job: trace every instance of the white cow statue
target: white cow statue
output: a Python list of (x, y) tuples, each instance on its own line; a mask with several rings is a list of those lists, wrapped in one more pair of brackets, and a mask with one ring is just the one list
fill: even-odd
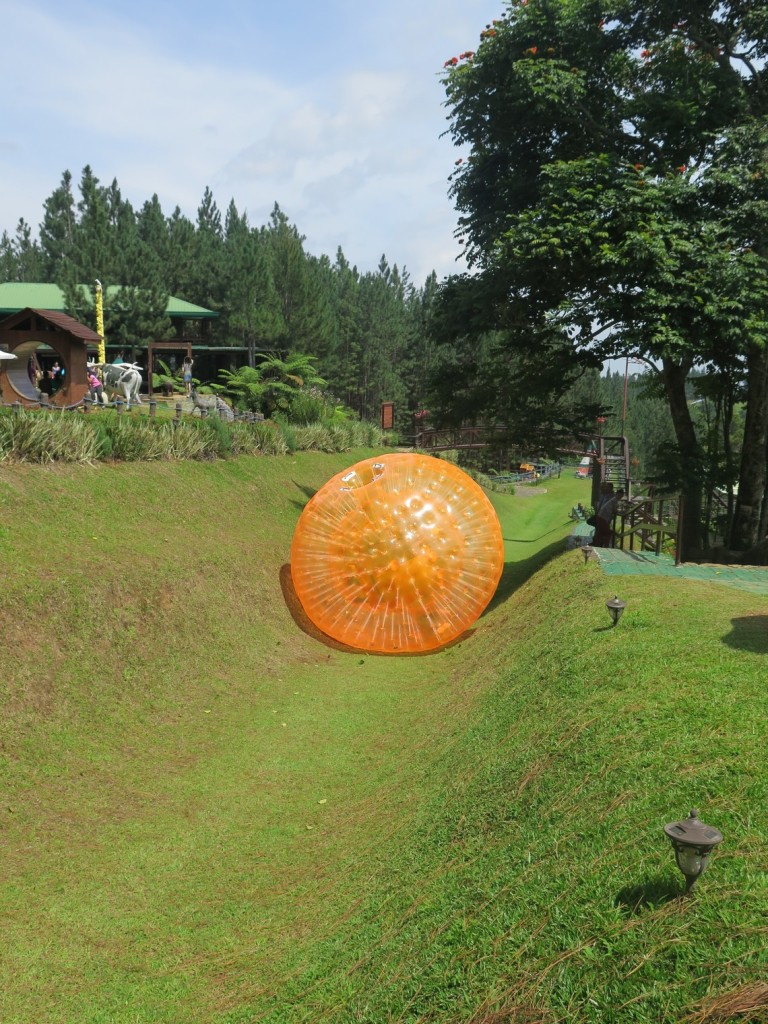
[(139, 364), (131, 363), (122, 363), (112, 364), (106, 363), (99, 366), (102, 372), (104, 390), (110, 393), (113, 399), (116, 395), (125, 400), (127, 409), (130, 409), (132, 403), (142, 404), (139, 392), (142, 384), (141, 368)]

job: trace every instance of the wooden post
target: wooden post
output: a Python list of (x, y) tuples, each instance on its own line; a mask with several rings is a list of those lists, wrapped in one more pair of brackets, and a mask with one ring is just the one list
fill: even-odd
[(157, 405), (157, 401), (153, 396), (149, 402), (149, 414), (150, 418), (155, 418), (156, 414)]
[(180, 422), (182, 414), (182, 402), (176, 402), (175, 409), (175, 418), (177, 422)]
[(118, 416), (122, 415), (123, 409), (124, 404), (122, 398), (116, 398), (114, 403), (117, 411)]
[(11, 404), (15, 414), (19, 415), (22, 410), (22, 403), (19, 400)]
[(83, 398), (83, 409), (85, 413), (89, 413), (93, 404), (93, 400), (90, 394), (86, 394)]
[(664, 504), (663, 499), (659, 501), (658, 518), (658, 527), (655, 551), (656, 555), (659, 556), (661, 552), (663, 533), (663, 506)]
[(681, 493), (678, 500), (678, 514), (677, 529), (675, 541), (675, 566), (680, 565), (682, 560), (682, 549), (684, 540), (683, 529), (684, 495)]

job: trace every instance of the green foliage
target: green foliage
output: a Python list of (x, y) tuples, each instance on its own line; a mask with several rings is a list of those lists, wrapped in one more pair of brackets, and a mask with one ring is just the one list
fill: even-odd
[(314, 450), (332, 453), (339, 453), (362, 447), (371, 448), (380, 446), (382, 442), (381, 431), (369, 424), (351, 421), (333, 424), (317, 423), (302, 425), (283, 425), (282, 428), (291, 446), (297, 450)]
[(319, 376), (314, 366), (315, 357), (302, 354), (293, 354), (284, 359), (275, 355), (257, 354), (257, 369), (261, 376), (263, 412), (268, 415), (278, 412), (290, 414), (294, 398), (304, 388), (320, 387), (325, 386), (327, 382)]
[(326, 422), (344, 422), (350, 414), (332, 396), (316, 387), (301, 387), (293, 397), (290, 409), (290, 417), (292, 422), (296, 424), (307, 424), (321, 421)]
[(220, 385), (210, 384), (211, 389), (215, 392), (221, 393), (230, 398), (237, 409), (255, 412), (261, 412), (264, 396), (264, 385), (260, 369), (248, 366), (243, 366), (234, 371), (223, 369), (219, 371), (219, 376), (224, 383)]
[(99, 437), (91, 429), (83, 417), (64, 413), (16, 411), (0, 408), (0, 461), (13, 461), (38, 463), (67, 462), (94, 462), (100, 459), (104, 450)]
[[(70, 313), (95, 328), (93, 281), (98, 278), (103, 284), (106, 338), (129, 351), (132, 346), (172, 336), (164, 311), (169, 293), (215, 310), (219, 315), (203, 325), (191, 319), (184, 327), (185, 337), (202, 344), (245, 347), (248, 368), (266, 360), (268, 382), (261, 397), (249, 387), (254, 381), (223, 380), (210, 388), (233, 396), (245, 410), (290, 412), (298, 397), (295, 377), (302, 377), (304, 389), (325, 380), (337, 398), (335, 413), (323, 412), (320, 418), (336, 420), (344, 410), (366, 419), (378, 419), (382, 401), (394, 401), (398, 429), (410, 436), (415, 412), (425, 407), (426, 381), (434, 347), (425, 330), (438, 282), (432, 273), (421, 290), (413, 286), (406, 271), (382, 258), (376, 270), (361, 275), (338, 249), (335, 262), (305, 252), (303, 235), (276, 204), (267, 226), (251, 226), (232, 200), (223, 216), (210, 189), (206, 188), (194, 222), (176, 210), (166, 217), (155, 195), (136, 211), (122, 196), (116, 180), (103, 187), (89, 166), (82, 173), (77, 196), (69, 171), (45, 203), (39, 243), (23, 221), (12, 238), (5, 231), (0, 242), (0, 280), (52, 280), (63, 288)], [(164, 367), (154, 380), (178, 393), (180, 383)], [(316, 418), (311, 410), (303, 410), (299, 419), (310, 423)], [(289, 366), (296, 359), (304, 362), (298, 368)]]
[[(152, 385), (153, 391), (161, 391), (179, 393), (185, 393), (186, 389), (181, 370), (174, 373), (166, 362), (158, 358), (157, 363), (161, 369), (160, 373), (152, 372)], [(199, 383), (199, 381), (193, 379), (193, 383)]]
[(211, 385), (211, 390), (228, 395), (239, 409), (265, 413), (269, 416), (279, 415), (284, 423), (312, 423), (319, 420), (343, 419), (344, 413), (331, 397), (320, 390), (327, 382), (318, 375), (314, 365), (314, 357), (300, 354), (292, 355), (285, 359), (272, 355), (258, 354), (256, 367), (244, 366), (235, 371), (219, 370), (222, 385)]
[(231, 425), (230, 429), (232, 437), (232, 454), (242, 454), (287, 455), (289, 451), (284, 435), (276, 422), (264, 421), (251, 424), (237, 422)]
[(210, 415), (203, 419), (192, 418), (188, 421), (181, 420), (183, 424), (187, 422), (210, 439), (212, 456), (216, 458), (227, 458), (232, 452), (232, 446), (231, 425), (223, 420), (217, 415)]
[(122, 461), (152, 461), (160, 459), (206, 459), (219, 457), (220, 451), (220, 440), (218, 432), (214, 429), (215, 421), (201, 421), (186, 419), (177, 424), (170, 420), (155, 420), (145, 417), (131, 417), (108, 412), (98, 414), (100, 431), (108, 436), (111, 458)]
[(279, 418), (251, 423), (238, 422), (228, 423), (215, 416), (203, 418), (185, 417), (178, 423), (168, 418), (152, 418), (138, 414), (119, 414), (112, 410), (102, 410), (88, 416), (66, 413), (0, 410), (0, 462), (94, 462), (104, 460), (115, 460), (127, 462), (196, 459), (222, 459), (236, 455), (285, 455), (296, 451), (311, 450), (338, 453), (357, 448), (382, 446), (382, 432), (373, 424), (352, 420), (335, 423), (319, 422), (296, 426)]
[[(715, 366), (720, 384), (733, 386), (744, 367), (756, 384), (749, 390), (738, 499), (750, 510), (768, 505), (764, 451), (768, 433), (768, 395), (760, 385), (768, 360), (765, 308), (768, 303), (768, 203), (765, 189), (766, 83), (764, 20), (738, 2), (674, 12), (664, 3), (627, 2), (603, 9), (588, 0), (558, 0), (552, 3), (509, 4), (506, 15), (483, 33), (477, 51), (446, 62), (445, 81), (453, 140), (470, 152), (458, 160), (450, 189), (461, 215), (460, 232), (476, 274), (449, 282), (442, 291), (438, 329), (453, 346), (468, 346), (481, 334), (495, 330), (502, 341), (493, 357), (503, 383), (509, 362), (545, 367), (541, 379), (520, 380), (519, 405), (555, 415), (569, 380), (548, 374), (547, 353), (561, 351), (566, 368), (627, 354), (658, 364), (685, 473), (677, 483), (686, 490), (686, 536), (695, 544), (704, 477), (689, 470), (703, 465), (702, 442), (686, 399), (686, 380), (693, 367)], [(759, 517), (737, 514), (742, 542), (754, 541)], [(485, 408), (495, 412), (497, 397), (487, 388)]]
[(280, 432), (288, 452), (292, 453), (298, 450), (299, 445), (295, 428), (287, 421), (279, 417), (274, 419), (276, 427)]

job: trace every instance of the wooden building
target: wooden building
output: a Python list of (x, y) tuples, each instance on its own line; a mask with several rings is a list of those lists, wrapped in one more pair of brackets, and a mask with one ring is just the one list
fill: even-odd
[(64, 371), (58, 380), (59, 386), (50, 397), (51, 404), (64, 407), (81, 402), (88, 390), (86, 368), (89, 354), (97, 351), (100, 337), (96, 332), (64, 313), (30, 308), (25, 308), (0, 321), (0, 347), (18, 357), (14, 360), (0, 361), (0, 389), (3, 403), (39, 404), (39, 392), (29, 371), (30, 360), (44, 370), (49, 370), (57, 361)]
[[(0, 330), (26, 331), (25, 335), (3, 340), (0, 335), (0, 344), (19, 357), (14, 361), (3, 361), (0, 381), (4, 394), (0, 401), (29, 403), (38, 401), (38, 395), (27, 374), (28, 358), (33, 355), (42, 370), (50, 369), (56, 360), (66, 366), (63, 387), (54, 396), (54, 405), (75, 404), (87, 391), (85, 361), (96, 357), (100, 335), (67, 314), (64, 292), (56, 285), (44, 283), (0, 282)], [(184, 357), (195, 358), (195, 376), (215, 377), (218, 369), (243, 364), (246, 349), (237, 347), (221, 348), (207, 344), (207, 324), (220, 314), (178, 298), (169, 296), (165, 312), (173, 326), (173, 336), (169, 339), (153, 338), (124, 352), (124, 345), (106, 340), (107, 362), (122, 354), (127, 361), (135, 361), (141, 365), (146, 388), (151, 392), (151, 375), (161, 369), (158, 358), (175, 370)], [(107, 297), (119, 291), (119, 286), (107, 287)]]

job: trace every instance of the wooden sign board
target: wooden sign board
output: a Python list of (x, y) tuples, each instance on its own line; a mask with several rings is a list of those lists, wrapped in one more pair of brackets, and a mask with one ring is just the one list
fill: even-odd
[(381, 404), (381, 428), (384, 430), (389, 430), (394, 428), (394, 402), (386, 402)]

